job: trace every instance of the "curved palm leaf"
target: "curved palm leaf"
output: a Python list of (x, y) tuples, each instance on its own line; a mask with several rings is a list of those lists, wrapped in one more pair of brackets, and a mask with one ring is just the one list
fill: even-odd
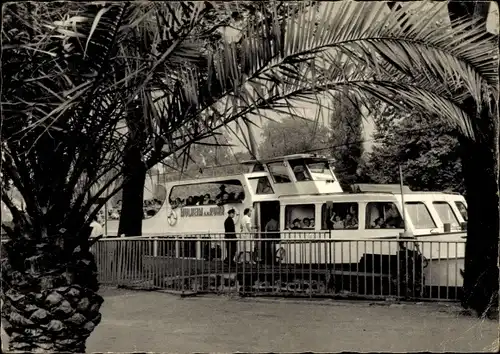
[[(238, 43), (226, 43), (220, 51), (215, 53), (203, 78), (190, 75), (183, 76), (181, 92), (162, 102), (156, 117), (168, 117), (169, 127), (161, 131), (161, 135), (171, 137), (184, 137), (186, 141), (195, 142), (195, 136), (204, 137), (201, 131), (209, 132), (239, 118), (243, 118), (252, 113), (266, 115), (262, 111), (269, 109), (282, 114), (285, 106), (295, 99), (317, 102), (319, 96), (332, 90), (343, 91), (346, 87), (362, 95), (373, 95), (391, 104), (401, 106), (394, 97), (404, 95), (406, 106), (427, 110), (444, 115), (471, 135), (469, 119), (460, 107), (461, 96), (456, 94), (457, 87), (463, 87), (482, 104), (481, 85), (495, 86), (496, 81), (494, 60), (484, 55), (493, 49), (492, 43), (487, 42), (471, 45), (480, 34), (480, 30), (452, 34), (448, 30), (438, 35), (439, 29), (429, 27), (439, 10), (422, 12), (417, 21), (402, 17), (406, 13), (407, 7), (387, 13), (387, 8), (382, 4), (349, 3), (329, 4), (318, 20), (316, 11), (304, 11), (310, 4), (303, 4), (296, 18), (288, 19), (286, 23), (270, 22), (250, 25)], [(459, 41), (468, 44), (456, 49), (457, 36)], [(401, 27), (402, 20), (382, 20), (395, 18), (406, 20), (406, 27)], [(179, 148), (170, 143), (169, 154)], [(200, 129), (200, 121), (212, 123)], [(171, 111), (172, 107), (179, 108), (177, 112)], [(180, 117), (176, 125), (172, 122)], [(211, 117), (208, 121), (202, 117)]]

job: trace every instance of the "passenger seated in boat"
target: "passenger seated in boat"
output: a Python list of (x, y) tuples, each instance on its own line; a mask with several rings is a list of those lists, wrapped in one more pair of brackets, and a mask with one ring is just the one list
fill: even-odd
[(216, 198), (216, 204), (218, 205), (222, 205), (228, 202), (229, 202), (229, 193), (225, 192), (223, 194), (219, 194)]
[(297, 171), (295, 174), (297, 181), (302, 181), (306, 180), (306, 179), (305, 175), (303, 171)]
[(184, 205), (189, 206), (194, 206), (195, 204), (194, 200), (192, 196), (189, 196), (186, 201), (186, 204)]
[(225, 193), (226, 194), (227, 194), (226, 190), (226, 186), (224, 185), (219, 186), (220, 192), (217, 196), (216, 194), (216, 200), (222, 200)]
[(349, 213), (347, 213), (346, 216), (345, 220), (344, 225), (346, 229), (354, 229), (358, 228), (358, 222), (356, 218), (354, 217)]
[(383, 217), (377, 217), (379, 218), (375, 219), (374, 224), (374, 228), (386, 228), (386, 227)]
[(386, 227), (391, 228), (404, 228), (403, 220), (402, 219), (397, 209), (393, 204), (392, 207), (388, 210), (386, 220), (385, 218), (385, 223)]
[(214, 202), (211, 198), (210, 193), (209, 195), (208, 193), (204, 195), (202, 204), (205, 205), (215, 204), (214, 203)]
[(404, 224), (402, 218), (398, 216), (396, 217), (390, 216), (385, 220), (385, 224), (387, 228), (404, 228)]
[(109, 218), (113, 220), (118, 220), (120, 217), (120, 213), (119, 215), (118, 210), (113, 209), (109, 211)]
[(315, 220), (316, 219), (312, 218), (310, 220), (310, 226), (311, 228), (315, 228)]
[(174, 209), (182, 206), (182, 202), (180, 198), (178, 197), (172, 202), (174, 203), (171, 203), (172, 208), (174, 208)]
[(301, 224), (301, 220), (298, 218), (296, 218), (295, 220), (294, 218), (291, 229), (294, 230), (301, 229), (300, 222)]
[(341, 219), (340, 215), (335, 215), (333, 216), (332, 217), (333, 221), (332, 219), (333, 226), (332, 224), (333, 229), (343, 229), (345, 228), (345, 224), (343, 220)]
[(303, 228), (307, 228), (306, 229), (310, 228), (310, 219), (306, 217), (307, 218), (305, 218), (302, 220)]

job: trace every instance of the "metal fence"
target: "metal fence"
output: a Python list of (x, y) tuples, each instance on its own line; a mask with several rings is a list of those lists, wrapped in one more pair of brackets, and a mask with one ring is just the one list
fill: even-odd
[(455, 301), (459, 299), (462, 285), (462, 276), (460, 271), (464, 266), (465, 241), (457, 234), (454, 241), (437, 240), (442, 236), (452, 240), (455, 234), (432, 235), (434, 240), (394, 239), (330, 239), (326, 233), (288, 234), (281, 233), (258, 239), (252, 235), (238, 235), (238, 239), (226, 239), (220, 234), (123, 238), (105, 238), (96, 243), (92, 249), (99, 268), (99, 280), (103, 284), (150, 289), (163, 289), (183, 294), (212, 293), (233, 293), (244, 295), (373, 298), (392, 298), (414, 300), (446, 300)]

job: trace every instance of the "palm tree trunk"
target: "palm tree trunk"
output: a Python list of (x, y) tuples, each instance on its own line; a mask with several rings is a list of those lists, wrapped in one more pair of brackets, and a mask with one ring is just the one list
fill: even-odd
[(86, 340), (101, 320), (100, 308), (104, 298), (98, 295), (97, 270), (93, 255), (89, 251), (88, 243), (76, 247), (73, 252), (67, 252), (70, 247), (64, 238), (68, 235), (46, 239), (32, 237), (36, 230), (25, 228), (23, 233), (15, 232), (20, 237), (4, 244), (1, 262), (2, 267), (1, 296), (3, 303), (1, 314), (3, 328), (10, 338), (9, 343), (9, 350), (27, 352), (71, 352), (84, 353)]
[(144, 188), (147, 175), (147, 171), (142, 152), (147, 144), (148, 131), (143, 115), (144, 113), (141, 101), (135, 101), (131, 103), (131, 108), (127, 116), (127, 127), (129, 134), (127, 142), (124, 151), (122, 172), (124, 179), (124, 184), (122, 192), (122, 208), (119, 221), (118, 236), (140, 236), (142, 233), (142, 223), (144, 212), (143, 206), (144, 198)]
[(498, 192), (499, 182), (499, 172), (498, 151), (499, 147), (498, 134), (498, 123), (492, 113), (484, 109), (477, 121), (478, 127), (477, 131), (482, 133), (475, 142), (462, 137), (460, 141), (462, 153), (462, 162), (464, 178), (467, 193), (466, 197), (469, 211), (467, 239), (465, 254), (464, 293), (462, 304), (465, 308), (473, 309), (480, 315), (498, 310), (499, 273), (498, 266), (498, 247), (500, 231), (500, 212), (499, 208), (500, 200)]
[(140, 236), (142, 233), (143, 208), (144, 190), (147, 175), (147, 171), (141, 158), (141, 152), (132, 143), (125, 153), (123, 172), (125, 177), (125, 181), (122, 194), (122, 208), (120, 216), (118, 235), (133, 236)]

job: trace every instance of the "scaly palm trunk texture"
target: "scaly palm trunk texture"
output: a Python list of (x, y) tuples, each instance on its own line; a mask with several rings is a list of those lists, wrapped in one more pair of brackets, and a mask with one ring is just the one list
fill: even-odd
[(101, 320), (100, 308), (104, 298), (98, 295), (97, 269), (93, 255), (89, 251), (88, 243), (74, 247), (60, 237), (59, 241), (51, 242), (54, 238), (36, 238), (31, 236), (36, 232), (25, 227), (22, 231), (17, 225), (16, 235), (21, 236), (15, 241), (10, 240), (2, 245), (2, 260), (1, 296), (3, 303), (1, 314), (3, 328), (10, 338), (8, 350), (27, 352), (44, 352), (51, 353), (58, 352), (85, 353), (86, 340)]

